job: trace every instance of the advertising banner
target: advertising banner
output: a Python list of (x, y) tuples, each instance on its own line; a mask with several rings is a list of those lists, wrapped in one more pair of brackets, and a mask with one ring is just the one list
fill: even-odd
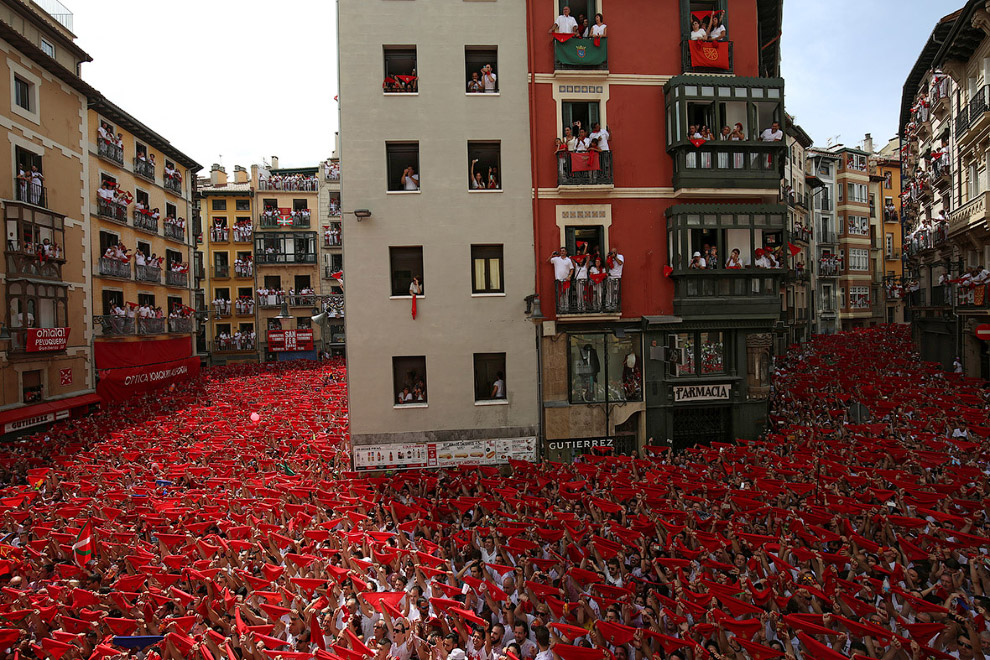
[(28, 328), (26, 336), (26, 352), (62, 351), (66, 349), (71, 328)]
[(200, 359), (192, 354), (191, 336), (172, 339), (135, 342), (96, 342), (94, 347), (98, 378), (97, 393), (105, 400), (122, 400), (138, 394), (156, 390), (198, 375), (200, 366)]
[(296, 351), (311, 351), (315, 348), (313, 344), (314, 338), (313, 329), (299, 329), (297, 330), (272, 330), (268, 331), (268, 350), (273, 352)]
[(366, 445), (352, 448), (354, 471), (438, 468), (465, 465), (491, 465), (506, 464), (509, 460), (536, 461), (536, 437), (488, 439), (412, 444)]

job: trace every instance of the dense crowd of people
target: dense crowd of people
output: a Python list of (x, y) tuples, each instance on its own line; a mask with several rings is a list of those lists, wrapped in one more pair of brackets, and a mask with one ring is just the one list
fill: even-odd
[(318, 177), (313, 175), (293, 174), (267, 174), (263, 173), (261, 177), (261, 189), (288, 191), (318, 191)]
[(7, 445), (0, 469), (4, 488), (0, 657), (393, 660), (738, 660), (864, 658), (982, 658), (990, 639), (990, 586), (987, 441), (990, 431), (987, 385), (919, 361), (905, 327), (882, 327), (812, 339), (777, 361), (768, 431), (758, 441), (695, 447), (679, 453), (651, 441), (641, 455), (619, 456), (597, 447), (570, 464), (544, 462), (365, 475), (347, 471), (347, 414), (342, 365), (263, 364), (213, 369), (164, 396), (137, 399)]

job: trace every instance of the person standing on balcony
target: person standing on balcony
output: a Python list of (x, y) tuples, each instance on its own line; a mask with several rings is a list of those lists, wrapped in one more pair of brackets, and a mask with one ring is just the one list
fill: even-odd
[(692, 18), (691, 25), (690, 40), (703, 40), (707, 39), (707, 34), (703, 28), (699, 20), (695, 18)]
[(607, 26), (604, 21), (603, 16), (600, 12), (595, 15), (595, 22), (590, 29), (590, 37), (598, 39), (599, 38), (603, 38), (607, 36)]
[(569, 258), (566, 247), (562, 246), (558, 251), (554, 251), (547, 260), (554, 268), (555, 285), (558, 302), (567, 300), (567, 292), (575, 266), (573, 261)]
[(721, 20), (720, 16), (721, 12), (715, 12), (711, 18), (710, 28), (708, 32), (708, 39), (712, 41), (719, 41), (724, 39), (726, 34), (726, 29)]
[(591, 141), (584, 129), (580, 129), (578, 133), (578, 137), (576, 143), (574, 151), (579, 152), (587, 152), (590, 148)]
[(570, 15), (570, 6), (564, 6), (561, 13), (548, 31), (548, 33), (569, 34), (576, 34), (578, 31), (578, 22), (574, 17)]
[(779, 122), (773, 121), (770, 128), (764, 130), (760, 137), (761, 141), (768, 142), (772, 142), (781, 141), (783, 138), (783, 132), (780, 128)]
[(609, 143), (610, 133), (607, 128), (602, 130), (601, 124), (597, 122), (592, 125), (592, 132), (589, 138), (598, 140), (599, 151), (606, 152), (610, 151)]

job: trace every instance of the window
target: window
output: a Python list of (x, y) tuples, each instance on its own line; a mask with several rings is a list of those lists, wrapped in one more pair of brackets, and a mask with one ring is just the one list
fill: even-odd
[(384, 71), (383, 92), (388, 93), (418, 93), (418, 80), (416, 47), (384, 46)]
[(102, 291), (102, 307), (104, 316), (110, 315), (115, 307), (124, 308), (124, 299), (122, 291), (116, 291), (104, 289)]
[[(837, 199), (840, 204), (844, 201), (844, 194), (845, 184), (840, 183), (836, 185), (837, 193)], [(841, 160), (840, 163), (841, 166)]]
[(612, 333), (596, 334), (569, 335), (570, 399), (571, 403), (598, 403), (609, 402), (634, 401), (642, 400), (642, 373), (639, 334), (634, 334), (619, 338)]
[(151, 250), (151, 244), (145, 241), (137, 240), (136, 245), (137, 249), (141, 251), (145, 256), (150, 257), (152, 253)]
[(31, 403), (41, 401), (44, 397), (44, 390), (41, 370), (33, 370), (22, 372), (22, 399), (24, 403)]
[(863, 184), (848, 183), (848, 198), (850, 202), (866, 203), (868, 201), (867, 190), (867, 186)]
[(309, 275), (294, 275), (294, 288), (297, 293), (305, 289), (311, 289), (311, 279)]
[(493, 46), (483, 47), (477, 47), (465, 46), (466, 92), (471, 93), (498, 93), (498, 84), (497, 47)]
[(100, 230), (99, 234), (100, 246), (100, 252), (101, 256), (105, 253), (107, 249), (118, 245), (120, 241), (118, 235), (114, 233)]
[(505, 376), (505, 353), (474, 353), (474, 381), (475, 401), (488, 401), (505, 400), (507, 396)]
[(479, 190), (501, 190), (500, 157), (500, 142), (475, 142), (468, 142), (468, 161), (469, 189), (474, 191)]
[(869, 235), (869, 221), (867, 217), (861, 216), (849, 215), (847, 219), (847, 234), (858, 236), (865, 236)]
[(21, 77), (14, 75), (15, 101), (16, 105), (30, 112), (34, 112), (33, 103), (32, 85)]
[(669, 335), (669, 347), (674, 358), (670, 363), (669, 374), (676, 377), (721, 374), (726, 372), (725, 344), (722, 332), (692, 332)]
[(15, 158), (17, 166), (15, 192), (16, 200), (47, 207), (47, 202), (44, 183), (42, 156), (19, 146), (15, 146)]
[(419, 295), (425, 294), (425, 284), (423, 278), (423, 247), (389, 247), (391, 296), (410, 296), (414, 288), (414, 285), (418, 285)]
[(565, 238), (565, 245), (570, 255), (575, 256), (583, 254), (594, 255), (597, 251), (600, 255), (605, 253), (604, 240), (605, 236), (604, 227), (597, 225), (592, 226), (566, 226), (564, 234)]
[[(563, 128), (570, 127), (574, 136), (578, 138), (579, 130), (585, 130), (590, 135), (593, 125), (600, 121), (600, 107), (598, 101), (584, 101), (578, 102), (564, 101), (561, 105), (563, 125), (561, 129), (561, 135), (563, 135)], [(581, 128), (576, 127), (579, 122)]]
[(148, 194), (146, 191), (135, 188), (135, 201), (140, 204), (144, 204), (143, 205), (145, 209), (150, 209), (150, 199)]
[(849, 305), (851, 309), (868, 309), (870, 305), (870, 288), (867, 286), (849, 286)]
[(476, 294), (495, 293), (504, 293), (504, 285), (502, 277), (503, 265), (503, 245), (471, 245), (472, 269), (472, 292)]
[(308, 201), (305, 199), (293, 199), (293, 210), (300, 211), (304, 210), (308, 210)]
[(175, 218), (177, 213), (177, 209), (176, 205), (170, 203), (166, 203), (166, 217), (170, 217)]
[(235, 210), (240, 211), (250, 211), (250, 200), (235, 200)]
[(229, 288), (214, 288), (214, 299), (225, 300), (230, 301), (230, 292)]
[(395, 405), (427, 404), (428, 400), (426, 362), (425, 356), (392, 357), (393, 370), (394, 400)]
[(885, 233), (885, 255), (887, 259), (893, 258), (894, 250), (894, 235), (891, 233)]
[(411, 192), (420, 190), (418, 142), (387, 142), (386, 147), (387, 173), (387, 185), (389, 191), (404, 191)]
[(869, 249), (850, 248), (848, 251), (848, 267), (850, 271), (869, 271)]
[(227, 209), (226, 200), (224, 199), (213, 199), (212, 202), (212, 210), (217, 211), (224, 211)]
[(272, 290), (281, 290), (281, 276), (275, 275), (265, 275), (264, 278), (264, 288)]
[(305, 316), (301, 317), (296, 317), (296, 329), (312, 329), (312, 320), (310, 316)]
[(44, 53), (53, 59), (55, 56), (55, 46), (45, 39), (43, 37), (41, 40), (41, 48)]
[(156, 307), (154, 294), (150, 294), (138, 293), (138, 304), (141, 306)]

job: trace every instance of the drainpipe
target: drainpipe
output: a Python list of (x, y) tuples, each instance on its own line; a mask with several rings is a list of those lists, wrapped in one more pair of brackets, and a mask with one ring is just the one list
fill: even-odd
[[(535, 30), (535, 9), (533, 0), (526, 0), (527, 38), (527, 57), (529, 77), (528, 85), (531, 175), (533, 188), (532, 202), (534, 252), (534, 293), (539, 294), (539, 273), (540, 255), (542, 255), (539, 227), (538, 166), (536, 131), (535, 66), (534, 40)], [(542, 322), (535, 322), (538, 377), (537, 384), (538, 437), (539, 455), (542, 460), (545, 456), (544, 410), (543, 405), (541, 332)]]

